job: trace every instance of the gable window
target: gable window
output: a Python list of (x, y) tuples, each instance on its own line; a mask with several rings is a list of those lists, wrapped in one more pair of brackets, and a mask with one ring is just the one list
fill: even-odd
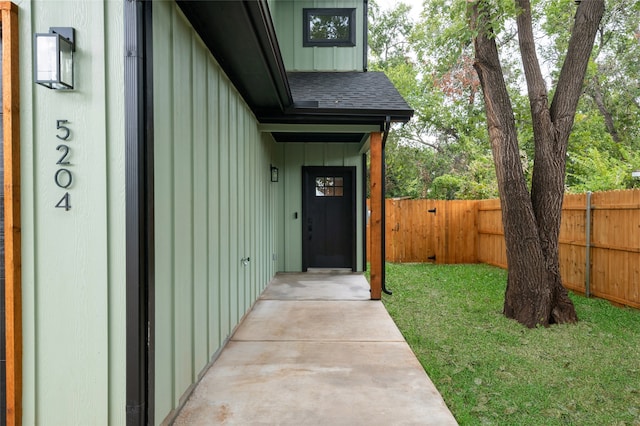
[(355, 46), (355, 8), (305, 8), (303, 11), (303, 33), (304, 37), (303, 46), (307, 47), (314, 46)]

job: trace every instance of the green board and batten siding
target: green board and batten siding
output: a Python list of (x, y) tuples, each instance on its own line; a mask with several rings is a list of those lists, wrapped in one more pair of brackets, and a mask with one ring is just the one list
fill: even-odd
[[(278, 0), (269, 2), (270, 11), (275, 25), (279, 45), (287, 71), (362, 71), (364, 67), (363, 63), (364, 13), (363, 0)], [(304, 8), (356, 8), (356, 45), (352, 47), (303, 47), (303, 12)]]
[[(153, 6), (154, 36), (155, 206), (156, 245), (155, 249), (156, 321), (155, 346), (155, 422), (160, 423), (180, 404), (182, 398), (225, 342), (241, 319), (276, 272), (276, 263), (273, 259), (277, 230), (275, 213), (278, 184), (269, 182), (269, 168), (274, 142), (269, 134), (260, 133), (255, 118), (175, 4), (168, 2), (155, 2)], [(240, 259), (250, 258), (246, 265)]]
[[(19, 9), (21, 102), (22, 268), (23, 336), (23, 424), (82, 425), (125, 424), (125, 391), (125, 186), (123, 17), (122, 2), (17, 1)], [(76, 28), (77, 48), (74, 60), (76, 90), (69, 92), (53, 91), (33, 83), (32, 39), (35, 32), (48, 32), (50, 26), (70, 26)], [(73, 173), (73, 183), (69, 187), (71, 211), (54, 207), (66, 192), (54, 182), (55, 174), (62, 166), (56, 164), (62, 153), (55, 148), (64, 142), (57, 137), (56, 120), (67, 120), (71, 132), (67, 144), (70, 148), (69, 165), (64, 166)]]

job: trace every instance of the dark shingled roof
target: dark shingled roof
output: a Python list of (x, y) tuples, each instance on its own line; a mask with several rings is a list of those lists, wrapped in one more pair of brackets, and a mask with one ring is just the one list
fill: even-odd
[(294, 103), (294, 111), (304, 110), (312, 113), (313, 109), (324, 110), (328, 113), (349, 113), (358, 112), (367, 114), (392, 115), (396, 121), (408, 121), (413, 114), (413, 110), (408, 105), (388, 78), (383, 72), (373, 72), (288, 72), (287, 74)]

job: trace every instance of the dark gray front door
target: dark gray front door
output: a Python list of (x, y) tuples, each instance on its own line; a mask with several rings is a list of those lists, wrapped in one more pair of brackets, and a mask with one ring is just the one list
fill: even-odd
[(303, 212), (302, 219), (303, 233), (303, 271), (313, 268), (348, 268), (354, 271), (356, 266), (355, 251), (355, 210), (356, 206), (355, 173), (355, 167), (303, 167)]

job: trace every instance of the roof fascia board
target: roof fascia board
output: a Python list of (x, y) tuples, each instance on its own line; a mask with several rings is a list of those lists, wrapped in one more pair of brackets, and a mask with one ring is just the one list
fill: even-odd
[(259, 131), (264, 133), (277, 132), (291, 132), (334, 133), (369, 133), (379, 131), (380, 127), (379, 125), (360, 125), (338, 124), (317, 124), (313, 125), (305, 124), (297, 124), (272, 123), (268, 124), (260, 124), (258, 127)]
[(375, 126), (379, 129), (383, 127), (387, 116), (391, 117), (391, 122), (398, 123), (407, 123), (411, 118), (407, 116), (388, 115), (373, 115), (351, 114), (347, 113), (342, 115), (338, 114), (328, 115), (315, 114), (295, 115), (277, 115), (257, 114), (258, 120), (264, 124), (296, 124), (319, 125), (323, 124), (330, 125), (342, 125), (346, 124), (366, 126)]
[(390, 116), (409, 119), (413, 116), (414, 111), (410, 109), (406, 110), (401, 110), (363, 109), (331, 108), (295, 108), (287, 111), (288, 114), (293, 115), (355, 115), (383, 117)]

